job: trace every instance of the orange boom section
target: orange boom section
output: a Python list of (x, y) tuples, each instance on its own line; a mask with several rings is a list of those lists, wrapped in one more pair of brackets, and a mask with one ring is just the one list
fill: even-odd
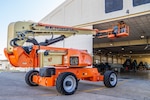
[(11, 64), (15, 67), (37, 67), (38, 66), (37, 59), (39, 57), (35, 56), (34, 51), (32, 51), (30, 55), (25, 52), (23, 48), (19, 47), (16, 47), (12, 50), (14, 51), (10, 54), (8, 53), (6, 49), (4, 49), (5, 56), (6, 56), (10, 63)]

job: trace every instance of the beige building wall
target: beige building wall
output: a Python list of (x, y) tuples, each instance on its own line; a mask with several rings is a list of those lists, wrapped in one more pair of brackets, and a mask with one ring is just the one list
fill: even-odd
[(97, 55), (94, 55), (93, 60), (94, 64), (97, 63), (95, 64), (99, 64), (101, 60), (101, 57)]
[(112, 56), (108, 56), (108, 63), (113, 63), (113, 59)]
[[(146, 12), (149, 11), (150, 7), (150, 3), (138, 6), (133, 7), (133, 0), (123, 0), (123, 9), (121, 10), (116, 11), (108, 13), (105, 13), (105, 0), (66, 0), (66, 1), (53, 11), (41, 20), (40, 22), (47, 23), (62, 25), (74, 26), (78, 26), (83, 24), (88, 27), (89, 23), (104, 22), (109, 20), (110, 19), (114, 20), (119, 17), (122, 18), (120, 17), (131, 15), (135, 15), (138, 13)], [(129, 13), (127, 13), (127, 11), (128, 9)]]
[(138, 65), (139, 63), (140, 62), (142, 61), (143, 63), (147, 62), (149, 65), (150, 63), (150, 56), (135, 56), (137, 57), (133, 57), (131, 58), (137, 60)]
[(116, 56), (113, 56), (113, 64), (117, 64), (118, 62), (118, 60)]
[(120, 57), (113, 55), (115, 56), (108, 55), (110, 56), (102, 55), (94, 55), (93, 59), (94, 63), (106, 63), (107, 62), (111, 64), (123, 64), (126, 59), (125, 57)]
[(8, 70), (9, 70), (11, 66), (9, 62), (7, 61), (9, 60), (1, 60), (0, 63), (0, 69), (5, 70), (3, 69)]
[(123, 61), (122, 58), (118, 57), (118, 64), (122, 64)]

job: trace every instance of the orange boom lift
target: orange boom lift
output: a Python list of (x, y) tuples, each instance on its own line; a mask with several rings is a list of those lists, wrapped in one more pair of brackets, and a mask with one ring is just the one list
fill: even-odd
[[(117, 76), (115, 72), (111, 71), (106, 71), (103, 76), (98, 72), (97, 68), (92, 68), (92, 58), (90, 54), (85, 50), (81, 50), (66, 48), (61, 48), (49, 46), (52, 44), (61, 41), (70, 36), (78, 34), (96, 34), (96, 30), (69, 27), (59, 26), (46, 24), (27, 22), (14, 22), (9, 25), (8, 30), (7, 48), (4, 49), (4, 51), (5, 55), (11, 64), (15, 67), (33, 67), (33, 70), (30, 71), (26, 73), (25, 79), (26, 83), (30, 86), (36, 86), (40, 85), (45, 86), (56, 86), (57, 91), (61, 94), (68, 95), (74, 94), (77, 89), (79, 80), (84, 80), (96, 82), (99, 81), (103, 81), (105, 86), (108, 87), (115, 87), (117, 83)], [(42, 36), (45, 35), (52, 35), (51, 39), (48, 39), (43, 42), (38, 42), (35, 38), (35, 36)], [(33, 44), (30, 46), (24, 46), (24, 43), (28, 43)], [(59, 35), (59, 37), (54, 38), (53, 35)], [(39, 68), (39, 70), (35, 70), (35, 68)]]

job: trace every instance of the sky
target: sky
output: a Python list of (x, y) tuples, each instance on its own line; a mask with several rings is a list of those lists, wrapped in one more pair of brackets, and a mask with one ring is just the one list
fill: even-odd
[(7, 30), (8, 26), (11, 22), (22, 21), (27, 21), (31, 20), (35, 22), (37, 22), (41, 20), (41, 19), (47, 15), (61, 4), (66, 0), (0, 0), (0, 31), (0, 59), (4, 59), (4, 56), (3, 49), (6, 48), (7, 42)]

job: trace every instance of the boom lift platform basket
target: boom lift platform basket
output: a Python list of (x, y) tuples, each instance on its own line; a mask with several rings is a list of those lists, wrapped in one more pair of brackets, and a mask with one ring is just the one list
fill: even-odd
[[(109, 39), (115, 39), (116, 38), (126, 37), (126, 36), (129, 36), (129, 26), (127, 24), (124, 24), (124, 28), (123, 28), (124, 30), (122, 31), (121, 27), (120, 27), (120, 25), (117, 25), (118, 28), (117, 28), (116, 33), (114, 33), (114, 28), (116, 25), (113, 25), (112, 28), (106, 30), (97, 30), (96, 28), (95, 31), (96, 31), (96, 34), (94, 34), (94, 37), (97, 38), (101, 39), (101, 38), (109, 38)], [(116, 34), (116, 35), (115, 35)]]

